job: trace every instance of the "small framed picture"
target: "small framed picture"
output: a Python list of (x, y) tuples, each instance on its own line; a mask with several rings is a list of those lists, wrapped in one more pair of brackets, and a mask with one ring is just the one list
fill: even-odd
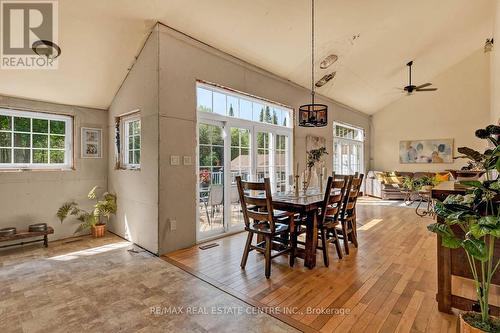
[(91, 128), (81, 127), (81, 158), (102, 158), (102, 129), (96, 128)]

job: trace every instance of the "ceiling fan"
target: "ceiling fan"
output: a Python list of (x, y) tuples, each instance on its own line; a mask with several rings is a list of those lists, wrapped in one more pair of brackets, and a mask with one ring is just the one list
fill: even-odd
[(436, 88), (425, 88), (432, 85), (432, 83), (425, 83), (421, 85), (417, 86), (413, 85), (411, 79), (412, 73), (412, 69), (413, 61), (411, 61), (406, 64), (409, 68), (409, 84), (402, 89), (409, 94), (411, 94), (416, 91), (435, 91), (438, 89)]

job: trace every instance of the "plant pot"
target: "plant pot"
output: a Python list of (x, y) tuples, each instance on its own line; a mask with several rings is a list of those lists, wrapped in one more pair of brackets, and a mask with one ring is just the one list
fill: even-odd
[(105, 235), (106, 229), (106, 225), (104, 224), (97, 224), (92, 226), (91, 227), (91, 235), (95, 238), (103, 237)]
[[(466, 313), (464, 313), (459, 315), (459, 321), (460, 333), (482, 333), (487, 332), (479, 328), (477, 328), (471, 325), (466, 321), (463, 318)], [(498, 321), (499, 320), (494, 317), (490, 317), (490, 320), (497, 322), (494, 326), (498, 329)], [(469, 313), (473, 313), (475, 312), (471, 312)]]

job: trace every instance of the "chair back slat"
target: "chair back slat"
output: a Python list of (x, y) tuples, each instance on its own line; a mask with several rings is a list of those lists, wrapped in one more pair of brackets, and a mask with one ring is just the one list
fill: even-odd
[(254, 220), (254, 222), (268, 222), (271, 232), (275, 232), (274, 214), (272, 202), (271, 187), (269, 178), (265, 178), (263, 183), (261, 182), (252, 182), (242, 181), (240, 176), (237, 176), (236, 179), (245, 226), (248, 228), (250, 227), (250, 219)]
[(344, 205), (342, 215), (344, 217), (348, 214), (352, 214), (356, 207), (357, 199), (359, 196), (362, 182), (364, 175), (360, 173), (358, 177), (352, 177), (350, 180), (349, 189), (346, 191), (346, 195), (344, 201)]
[(323, 202), (321, 208), (321, 212), (319, 218), (319, 223), (324, 223), (326, 216), (332, 217), (335, 220), (338, 216), (343, 198), (344, 193), (343, 190), (345, 183), (343, 180), (339, 181), (334, 181), (334, 177), (329, 177), (328, 179)]

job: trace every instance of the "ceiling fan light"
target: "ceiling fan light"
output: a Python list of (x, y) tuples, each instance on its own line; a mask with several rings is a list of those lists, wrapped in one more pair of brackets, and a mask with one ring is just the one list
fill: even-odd
[(337, 72), (334, 72), (327, 74), (323, 76), (320, 80), (318, 80), (315, 84), (316, 87), (321, 87), (327, 83), (335, 77), (336, 73)]
[(326, 58), (321, 61), (320, 66), (321, 69), (325, 69), (332, 65), (333, 64), (338, 60), (338, 56), (334, 54), (331, 54), (326, 57)]

